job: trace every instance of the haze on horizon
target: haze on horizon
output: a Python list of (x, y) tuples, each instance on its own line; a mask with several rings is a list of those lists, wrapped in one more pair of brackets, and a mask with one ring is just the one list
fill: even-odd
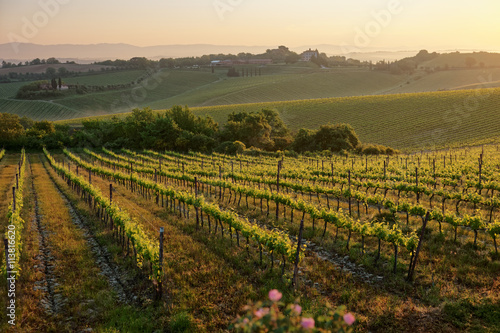
[(0, 44), (11, 42), (26, 42), (38, 44), (76, 44), (125, 43), (140, 46), (183, 44), (255, 45), (286, 45), (290, 47), (320, 44), (346, 45), (345, 52), (377, 48), (386, 50), (397, 49), (418, 49), (425, 48), (429, 50), (461, 49), (490, 51), (500, 49), (497, 45), (500, 31), (497, 16), (500, 11), (500, 2), (491, 0), (466, 1), (462, 0), (359, 0), (355, 1), (321, 0), (302, 1), (292, 0), (191, 0), (174, 1), (156, 0), (136, 1), (132, 0), (1, 0), (0, 5)]

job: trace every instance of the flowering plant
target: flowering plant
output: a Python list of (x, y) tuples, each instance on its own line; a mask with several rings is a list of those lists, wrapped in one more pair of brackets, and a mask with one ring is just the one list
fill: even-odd
[(244, 307), (246, 314), (237, 318), (231, 327), (238, 332), (334, 332), (338, 333), (345, 332), (352, 332), (352, 326), (355, 321), (355, 317), (350, 313), (344, 313), (345, 307), (340, 307), (334, 310), (330, 304), (326, 304), (327, 308), (326, 314), (314, 317), (302, 314), (302, 309), (297, 300), (295, 303), (286, 305), (280, 301), (282, 297), (282, 293), (275, 289), (269, 291), (268, 296), (269, 300), (248, 305)]

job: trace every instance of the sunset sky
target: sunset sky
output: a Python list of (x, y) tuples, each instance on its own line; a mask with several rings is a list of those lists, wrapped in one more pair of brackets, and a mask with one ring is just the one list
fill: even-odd
[[(465, 49), (499, 50), (500, 25), (498, 19), (500, 12), (500, 2), (496, 0), (360, 0), (353, 1), (325, 0), (298, 1), (294, 0), (66, 0), (0, 0), (0, 43), (6, 43), (12, 40), (41, 44), (63, 44), (125, 43), (142, 46), (173, 44), (276, 45), (298, 46), (316, 44), (353, 45), (360, 49), (367, 48), (394, 49), (415, 49), (426, 48), (430, 50)], [(377, 21), (373, 13), (379, 13)]]

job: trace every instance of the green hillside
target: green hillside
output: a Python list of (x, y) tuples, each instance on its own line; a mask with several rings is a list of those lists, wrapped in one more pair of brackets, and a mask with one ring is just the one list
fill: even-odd
[(392, 89), (385, 91), (385, 93), (402, 93), (425, 92), (449, 90), (487, 88), (500, 87), (500, 68), (489, 68), (485, 69), (469, 69), (440, 71), (428, 73), (420, 71), (409, 77), (406, 82)]
[[(418, 93), (316, 99), (214, 106), (190, 108), (199, 116), (210, 116), (223, 125), (230, 113), (243, 111), (250, 112), (268, 108), (277, 110), (284, 121), (293, 131), (302, 128), (315, 128), (328, 123), (348, 123), (352, 125), (363, 142), (377, 143), (400, 149), (414, 150), (428, 148), (433, 148), (465, 143), (469, 144), (484, 140), (500, 137), (500, 88), (493, 89), (448, 91), (442, 92)], [(82, 119), (61, 122), (78, 126)], [(111, 116), (102, 116), (101, 119), (109, 119)], [(119, 115), (124, 118), (126, 113)]]
[(0, 98), (14, 98), (19, 88), (27, 84), (27, 82), (15, 82), (11, 83), (4, 83), (0, 84)]
[(0, 112), (5, 113), (10, 113), (19, 115), (21, 117), (26, 116), (34, 120), (40, 121), (41, 120), (46, 120), (53, 121), (63, 119), (69, 119), (79, 117), (91, 116), (89, 114), (81, 111), (68, 108), (55, 103), (53, 103), (46, 101), (24, 101), (5, 99), (0, 99)]
[(419, 65), (419, 67), (424, 67), (435, 68), (439, 66), (440, 68), (451, 67), (466, 67), (466, 58), (471, 57), (476, 60), (474, 67), (481, 67), (481, 62), (483, 65), (483, 67), (500, 67), (500, 53), (494, 53), (482, 52), (464, 53), (454, 52), (452, 53), (440, 54), (439, 56), (431, 60), (425, 62)]
[(500, 89), (487, 89), (483, 90), (466, 90), (458, 91), (351, 97), (295, 101), (272, 103), (263, 103), (197, 108), (192, 108), (197, 115), (209, 115), (219, 122), (224, 122), (230, 112), (254, 111), (264, 108), (277, 109), (285, 122), (293, 131), (302, 128), (318, 128), (321, 124), (334, 123), (348, 123), (353, 126), (363, 142), (379, 143), (401, 149), (427, 148), (462, 143), (469, 143), (494, 137), (500, 136)]
[(210, 85), (204, 86), (194, 91), (188, 91), (181, 95), (151, 103), (152, 108), (167, 108), (177, 104), (185, 104), (193, 106), (203, 106), (248, 103), (304, 99), (376, 94), (400, 84), (404, 77), (383, 72), (377, 72), (359, 69), (353, 70), (332, 70), (317, 71), (310, 73), (290, 75), (291, 74), (265, 75), (256, 77), (224, 78)]
[(64, 78), (63, 81), (66, 84), (96, 85), (104, 85), (125, 84), (134, 81), (146, 73), (144, 70), (126, 70), (128, 71), (107, 72), (99, 74), (89, 75), (85, 75), (74, 77)]

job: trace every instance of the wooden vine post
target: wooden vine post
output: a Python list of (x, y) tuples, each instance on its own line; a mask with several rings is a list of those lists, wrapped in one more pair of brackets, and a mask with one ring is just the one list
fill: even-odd
[(304, 221), (302, 218), (300, 225), (298, 238), (296, 255), (295, 259), (294, 268), (294, 272), (293, 276), (292, 285), (295, 289), (297, 288), (298, 270), (298, 265), (299, 263), (301, 246), (303, 230), (304, 226)]
[(431, 213), (427, 212), (423, 223), (421, 232), (418, 245), (416, 251), (415, 255), (411, 262), (410, 263), (409, 271), (408, 272), (407, 281), (412, 281), (416, 265), (423, 240), (427, 223), (429, 219), (430, 214)]
[(478, 158), (479, 164), (479, 174), (478, 191), (480, 194), (481, 190), (482, 174), (482, 165), (483, 159), (483, 155), (481, 152), (479, 159)]
[[(199, 228), (199, 213), (198, 208), (195, 204), (196, 220), (196, 230), (200, 229)], [(197, 199), (198, 195), (198, 186), (197, 177), (194, 177), (194, 186), (195, 196)]]
[(111, 182), (109, 185), (109, 193), (110, 203), (112, 203), (112, 194), (113, 186)]
[[(276, 189), (277, 193), (279, 193), (279, 189), (280, 173), (282, 160), (278, 161), (277, 172), (277, 176)], [(279, 216), (279, 204), (280, 203), (276, 202), (276, 220), (278, 220)]]
[(420, 193), (419, 194), (418, 184), (419, 186), (418, 177), (418, 167), (414, 168), (416, 169), (416, 193), (417, 203), (419, 203), (419, 195)]
[(163, 283), (162, 279), (163, 269), (163, 246), (164, 232), (164, 228), (160, 226), (159, 245), (159, 273), (160, 281), (158, 281), (158, 299), (161, 299), (163, 291), (162, 288)]
[[(9, 268), (8, 261), (9, 263), (8, 256), (9, 252), (8, 249), (9, 245), (8, 247), (8, 239), (6, 238), (4, 238), (5, 255), (6, 263), (6, 269), (7, 273), (9, 270), (8, 266)], [(8, 273), (7, 276), (8, 278)]]
[[(348, 205), (349, 203), (349, 216), (353, 215), (352, 214), (351, 196), (351, 195), (349, 192)], [(352, 171), (348, 170), (348, 187), (350, 193), (351, 185), (351, 172)]]
[(14, 213), (16, 209), (16, 187), (14, 186), (12, 187), (13, 199), (12, 212)]

